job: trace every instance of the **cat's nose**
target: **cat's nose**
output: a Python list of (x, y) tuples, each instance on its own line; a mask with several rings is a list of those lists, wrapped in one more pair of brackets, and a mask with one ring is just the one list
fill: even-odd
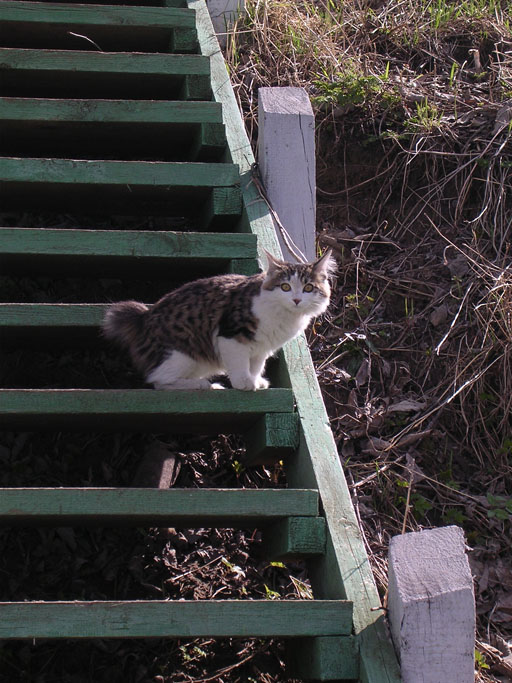
[(295, 298), (294, 297), (293, 301), (297, 306), (301, 301), (301, 299)]

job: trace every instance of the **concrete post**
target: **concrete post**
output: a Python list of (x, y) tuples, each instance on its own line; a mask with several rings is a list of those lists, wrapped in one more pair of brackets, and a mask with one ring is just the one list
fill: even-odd
[[(315, 244), (316, 191), (315, 138), (315, 128), (314, 115), (308, 95), (303, 88), (291, 87), (281, 87), (269, 88), (264, 87), (258, 90), (258, 122), (259, 128), (258, 151), (258, 161), (263, 182), (270, 202), (293, 241), (310, 262), (316, 258)], [(277, 230), (285, 260), (293, 260), (280, 234)]]
[(207, 0), (207, 5), (220, 46), (224, 49), (227, 43), (227, 33), (237, 19), (245, 10), (245, 0)]
[(472, 577), (465, 549), (464, 533), (459, 527), (451, 526), (406, 534), (392, 538), (389, 551), (389, 578), (388, 611), (393, 639), (400, 660), (403, 683), (474, 683), (475, 606)]

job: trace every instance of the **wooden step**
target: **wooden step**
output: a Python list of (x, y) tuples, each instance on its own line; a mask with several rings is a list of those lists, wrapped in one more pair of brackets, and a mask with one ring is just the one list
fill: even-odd
[(10, 158), (2, 157), (0, 161), (0, 191), (2, 198), (3, 210), (15, 209), (21, 206), (25, 208), (75, 209), (79, 207), (90, 212), (112, 212), (125, 215), (188, 215), (201, 227), (208, 229), (239, 218), (241, 211), (241, 199), (238, 169), (234, 164), (125, 161), (91, 161), (62, 159)]
[(0, 326), (3, 342), (11, 338), (15, 339), (19, 335), (26, 337), (40, 332), (46, 335), (53, 330), (54, 335), (75, 331), (83, 332), (89, 330), (99, 335), (99, 327), (103, 319), (107, 304), (27, 304), (0, 304)]
[(118, 159), (168, 161), (220, 161), (227, 148), (221, 106), (213, 102), (203, 102), (128, 100), (73, 100), (2, 97), (0, 101), (0, 155), (10, 157), (53, 157), (83, 159)]
[[(0, 269), (2, 273), (22, 274), (44, 273), (51, 277), (64, 272), (74, 275), (89, 273), (96, 277), (98, 273), (108, 273), (110, 277), (125, 274), (136, 277), (143, 273), (161, 277), (172, 270), (173, 277), (178, 277), (229, 272), (248, 274), (257, 272), (256, 235), (240, 233), (204, 233), (163, 231), (38, 229), (0, 227)], [(11, 309), (4, 306), (0, 311), (0, 329), (11, 321), (19, 320), (15, 326), (30, 324), (26, 317), (25, 308)]]
[(58, 98), (63, 96), (72, 98), (179, 100), (211, 100), (211, 95), (209, 59), (201, 55), (183, 55), (73, 51), (69, 50), (47, 50), (8, 48), (0, 48), (0, 96)]
[(231, 637), (304, 637), (349, 635), (352, 628), (352, 603), (342, 600), (221, 600), (155, 601), (39, 602), (19, 602), (1, 603), (0, 639), (80, 638)]
[(91, 488), (1, 488), (0, 493), (0, 525), (7, 526), (18, 525), (26, 526), (44, 524), (62, 526), (94, 524), (104, 526), (155, 526), (186, 528), (215, 527), (243, 528), (257, 526), (261, 528), (286, 518), (317, 518), (319, 509), (318, 492), (314, 490), (274, 489), (223, 489)]
[[(148, 8), (155, 7), (187, 7), (187, 0), (87, 0), (87, 4), (92, 5), (114, 5), (139, 6)], [(49, 3), (70, 4), (75, 4), (69, 0), (39, 0), (40, 2), (45, 4)]]
[(195, 14), (191, 9), (163, 7), (150, 8), (79, 4), (70, 4), (3, 0), (0, 4), (0, 31), (3, 45), (13, 47), (94, 50), (106, 51), (193, 52), (197, 51), (197, 39), (195, 27)]
[(36, 98), (20, 98), (0, 97), (0, 120), (2, 124), (18, 122), (54, 124), (59, 125), (69, 122), (84, 124), (88, 123), (141, 124), (165, 124), (170, 125), (222, 123), (222, 106), (216, 102), (204, 102), (125, 100), (46, 99)]
[(122, 390), (50, 389), (0, 389), (0, 428), (10, 430), (48, 430), (61, 429), (66, 431), (94, 429), (102, 431), (133, 431), (192, 433), (244, 432), (254, 426), (263, 415), (270, 413), (293, 413), (294, 407), (293, 393), (287, 389), (274, 388), (252, 392), (233, 390), (189, 391)]

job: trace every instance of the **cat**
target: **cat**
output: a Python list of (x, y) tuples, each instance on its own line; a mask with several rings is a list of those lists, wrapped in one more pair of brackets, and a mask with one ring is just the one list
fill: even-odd
[(251, 276), (229, 274), (200, 279), (183, 285), (150, 306), (134, 301), (122, 301), (108, 307), (102, 326), (104, 336), (128, 348), (134, 365), (156, 389), (214, 389), (223, 387), (208, 380), (214, 376), (227, 374), (233, 388), (250, 391), (268, 388), (270, 383), (263, 376), (266, 360), (290, 340), (306, 329), (312, 319), (327, 310), (331, 293), (329, 277), (336, 266), (330, 250), (313, 263), (293, 264), (277, 259), (267, 252), (267, 271)]

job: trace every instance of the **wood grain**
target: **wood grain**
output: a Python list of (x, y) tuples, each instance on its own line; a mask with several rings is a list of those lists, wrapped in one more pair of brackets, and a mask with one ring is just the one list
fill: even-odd
[(21, 524), (54, 524), (58, 526), (67, 526), (73, 523), (134, 526), (141, 525), (187, 527), (212, 527), (226, 525), (231, 528), (256, 525), (263, 526), (281, 519), (291, 517), (302, 521), (292, 525), (292, 535), (299, 536), (302, 528), (306, 528), (309, 518), (318, 521), (318, 492), (313, 490), (275, 489), (162, 489), (138, 488), (17, 488), (3, 489), (0, 498), (0, 525)]
[(152, 27), (157, 28), (161, 27), (166, 28), (174, 27), (195, 28), (195, 15), (190, 9), (184, 8), (160, 7), (127, 7), (121, 6), (91, 7), (86, 4), (64, 4), (48, 2), (34, 2), (3, 0), (0, 4), (0, 21), (4, 26), (4, 30), (9, 30), (10, 25), (17, 23), (22, 23), (26, 25), (25, 30), (35, 30), (37, 24), (45, 25), (49, 24), (58, 25), (80, 24), (84, 27), (105, 26), (121, 28), (129, 26), (143, 28)]
[(127, 186), (134, 188), (148, 188), (164, 190), (174, 187), (203, 188), (233, 187), (239, 184), (238, 168), (233, 164), (206, 163), (123, 161), (94, 161), (59, 159), (19, 158), (4, 158), (0, 158), (0, 182), (11, 183), (25, 183), (51, 185), (56, 184), (67, 186), (81, 185), (94, 186), (101, 185), (110, 187)]
[(121, 429), (128, 431), (161, 431), (187, 433), (217, 434), (225, 430), (242, 433), (252, 426), (257, 419), (267, 412), (280, 412), (293, 411), (294, 402), (292, 392), (286, 389), (271, 389), (249, 392), (234, 390), (190, 391), (159, 391), (147, 389), (117, 390), (73, 389), (0, 389), (0, 427), (10, 429), (26, 428), (78, 430), (94, 428), (105, 432)]
[(215, 102), (203, 102), (123, 100), (59, 99), (0, 97), (0, 121), (61, 123), (74, 122), (152, 124), (183, 124), (222, 123), (222, 109), (220, 104)]
[(115, 257), (131, 259), (142, 259), (146, 258), (167, 260), (170, 268), (177, 261), (196, 261), (244, 259), (256, 259), (256, 236), (249, 234), (175, 232), (165, 231), (156, 232), (148, 231), (136, 231), (51, 229), (9, 228), (0, 228), (0, 259), (17, 256), (37, 255), (41, 257), (50, 256), (66, 258), (74, 255), (84, 257)]
[(173, 637), (278, 637), (328, 635), (346, 635), (350, 633), (351, 623), (351, 603), (346, 601), (311, 601), (307, 600), (273, 601), (269, 600), (221, 601), (192, 601), (58, 602), (24, 602), (0, 603), (2, 618), (0, 625), (0, 638), (60, 638), (64, 632), (68, 638)]

